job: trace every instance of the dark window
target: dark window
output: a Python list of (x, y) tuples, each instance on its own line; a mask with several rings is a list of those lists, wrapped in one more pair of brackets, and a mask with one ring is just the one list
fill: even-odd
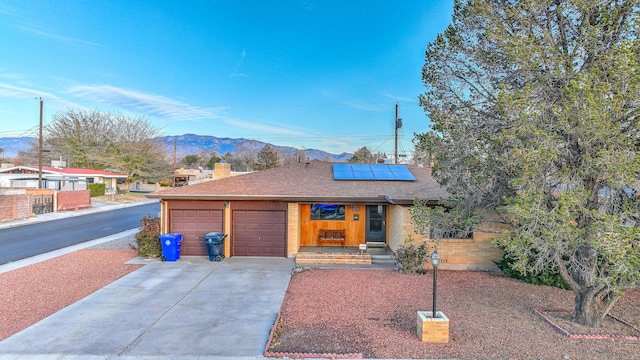
[(345, 205), (331, 204), (313, 204), (311, 207), (311, 220), (345, 220)]

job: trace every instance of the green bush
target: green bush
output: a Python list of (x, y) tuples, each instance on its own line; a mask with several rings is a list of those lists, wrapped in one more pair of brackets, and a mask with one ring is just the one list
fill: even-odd
[(160, 225), (160, 217), (151, 217), (150, 215), (146, 215), (141, 220), (140, 230), (136, 235), (136, 244), (130, 246), (139, 253), (138, 255), (150, 258), (160, 257), (162, 253), (162, 246), (158, 236), (160, 235), (161, 226)]
[(88, 188), (90, 191), (90, 197), (104, 196), (105, 194), (106, 188), (106, 184), (101, 184), (96, 183), (92, 184), (88, 184)]
[(523, 274), (512, 266), (513, 261), (506, 253), (501, 260), (495, 262), (503, 274), (511, 278), (517, 279), (531, 284), (552, 286), (564, 289), (570, 290), (570, 286), (566, 283), (557, 270), (547, 270), (538, 274)]
[(395, 262), (399, 265), (402, 272), (405, 273), (416, 273), (421, 274), (425, 273), (424, 262), (428, 255), (428, 249), (427, 244), (423, 242), (417, 247), (413, 242), (411, 236), (408, 236), (403, 246), (402, 246), (394, 252)]

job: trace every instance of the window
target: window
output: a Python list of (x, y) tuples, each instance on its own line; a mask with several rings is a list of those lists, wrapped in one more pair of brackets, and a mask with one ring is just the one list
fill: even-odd
[(345, 205), (333, 204), (312, 204), (311, 209), (311, 220), (345, 220)]

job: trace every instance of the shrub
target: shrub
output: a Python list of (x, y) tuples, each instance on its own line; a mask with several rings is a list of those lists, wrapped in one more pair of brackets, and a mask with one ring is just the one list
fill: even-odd
[(546, 285), (560, 288), (570, 290), (570, 286), (566, 283), (557, 270), (545, 270), (544, 272), (537, 274), (527, 273), (529, 274), (524, 274), (517, 270), (513, 266), (513, 261), (506, 253), (501, 260), (495, 262), (496, 264), (503, 274), (511, 278), (517, 279), (535, 285)]
[(130, 246), (139, 253), (138, 255), (152, 258), (155, 257), (160, 257), (162, 253), (162, 246), (159, 239), (160, 231), (161, 229), (159, 217), (152, 217), (149, 215), (145, 215), (141, 220), (140, 230), (136, 235), (136, 244)]
[(399, 265), (402, 272), (405, 273), (416, 273), (421, 274), (425, 273), (424, 264), (425, 259), (428, 255), (428, 248), (426, 243), (424, 242), (417, 246), (413, 242), (411, 236), (409, 235), (402, 246), (394, 252), (395, 262)]
[(104, 196), (105, 194), (106, 188), (106, 184), (101, 184), (95, 183), (93, 184), (89, 184), (87, 185), (89, 190), (90, 190), (90, 197)]

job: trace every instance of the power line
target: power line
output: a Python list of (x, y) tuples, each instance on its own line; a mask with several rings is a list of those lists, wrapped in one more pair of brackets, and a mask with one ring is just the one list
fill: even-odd
[(37, 129), (38, 129), (38, 125), (36, 125), (31, 128), (26, 130), (1, 131), (0, 132), (0, 136), (5, 137), (24, 137), (30, 135), (34, 137), (36, 137)]

